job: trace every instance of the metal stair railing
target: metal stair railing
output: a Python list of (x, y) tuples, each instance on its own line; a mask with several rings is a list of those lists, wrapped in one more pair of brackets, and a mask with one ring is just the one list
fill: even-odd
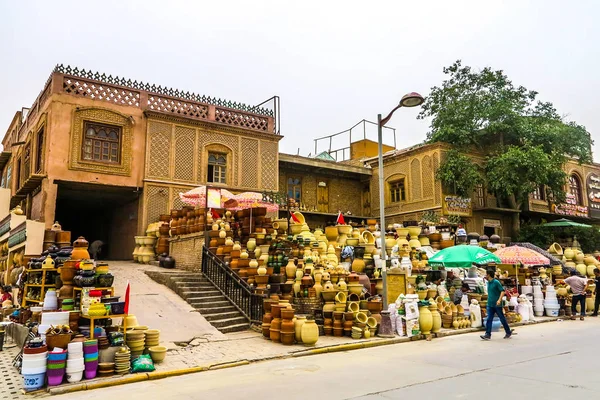
[(232, 270), (221, 260), (205, 246), (203, 246), (202, 263), (202, 273), (251, 323), (262, 323), (263, 311), (263, 299), (267, 296), (254, 293), (251, 287)]

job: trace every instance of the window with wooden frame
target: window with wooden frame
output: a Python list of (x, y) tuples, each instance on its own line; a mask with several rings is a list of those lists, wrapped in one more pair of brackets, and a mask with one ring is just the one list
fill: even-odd
[(37, 173), (42, 173), (43, 169), (44, 143), (44, 126), (38, 131), (36, 139), (36, 150), (35, 171)]
[(28, 179), (31, 173), (31, 143), (27, 143), (25, 146), (23, 154), (22, 180), (23, 182)]
[(485, 192), (483, 184), (479, 184), (475, 186), (475, 192), (476, 196), (477, 206), (482, 207), (486, 206), (485, 205)]
[(121, 160), (121, 150), (122, 128), (118, 126), (99, 123), (88, 121), (84, 121), (84, 132), (82, 144), (82, 160), (112, 164), (120, 164)]
[(546, 194), (544, 185), (540, 185), (532, 192), (531, 196), (533, 200), (545, 201), (546, 199)]
[(396, 180), (389, 182), (390, 202), (395, 203), (406, 200), (406, 191), (405, 178), (401, 178)]
[(11, 189), (12, 170), (12, 166), (10, 163), (7, 165), (6, 172), (6, 177), (5, 186), (3, 186), (3, 187)]
[(576, 174), (572, 174), (569, 178), (569, 191), (575, 200), (577, 205), (583, 205), (582, 190), (581, 180), (579, 178)]
[(208, 152), (208, 169), (207, 182), (212, 183), (217, 183), (226, 184), (227, 168), (227, 154)]
[(289, 177), (287, 183), (287, 191), (288, 199), (293, 199), (300, 204), (302, 197), (302, 182), (301, 178), (297, 177)]
[(15, 181), (16, 183), (15, 188), (16, 190), (20, 189), (20, 184), (21, 166), (21, 158), (19, 157), (16, 161), (16, 166)]

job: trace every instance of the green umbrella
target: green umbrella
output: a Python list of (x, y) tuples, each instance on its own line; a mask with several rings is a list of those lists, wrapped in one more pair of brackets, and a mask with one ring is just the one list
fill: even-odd
[(469, 268), (474, 264), (501, 263), (501, 259), (489, 251), (478, 246), (464, 245), (459, 245), (446, 248), (438, 252), (432, 257), (429, 260), (429, 264), (433, 266), (443, 266), (447, 268)]
[(542, 226), (549, 227), (575, 227), (588, 228), (592, 228), (592, 226), (587, 224), (578, 223), (570, 220), (568, 219), (562, 218), (545, 224)]

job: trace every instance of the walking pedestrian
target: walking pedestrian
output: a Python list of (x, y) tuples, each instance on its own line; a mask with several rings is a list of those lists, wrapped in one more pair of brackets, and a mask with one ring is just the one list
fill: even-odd
[(495, 277), (495, 271), (491, 270), (487, 270), (487, 290), (488, 292), (487, 307), (486, 334), (479, 337), (484, 340), (491, 340), (492, 323), (495, 315), (497, 315), (505, 331), (504, 339), (510, 339), (513, 333), (508, 324), (504, 315), (502, 303), (505, 293), (503, 286)]
[(598, 312), (600, 307), (600, 296), (598, 290), (598, 288), (600, 284), (600, 269), (596, 268), (595, 268), (593, 272), (594, 272), (594, 276), (595, 290), (594, 294), (595, 296), (595, 302), (594, 311), (592, 315), (593, 316), (598, 316)]
[(575, 269), (572, 269), (569, 277), (563, 281), (570, 286), (572, 294), (572, 302), (571, 307), (572, 313), (571, 320), (576, 320), (576, 309), (577, 303), (580, 303), (581, 310), (580, 315), (580, 320), (584, 320), (585, 316), (586, 304), (586, 291), (588, 287), (588, 279), (586, 278), (580, 277)]

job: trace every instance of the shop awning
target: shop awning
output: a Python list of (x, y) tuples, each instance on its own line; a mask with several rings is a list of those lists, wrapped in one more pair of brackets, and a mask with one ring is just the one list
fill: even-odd
[(572, 221), (568, 219), (563, 218), (542, 225), (542, 226), (547, 227), (575, 227), (588, 228), (592, 228), (592, 226), (587, 224), (579, 223)]
[[(233, 211), (245, 209), (253, 207), (266, 207), (268, 212), (277, 212), (279, 208), (277, 204), (263, 201), (263, 196), (261, 193), (251, 192), (245, 192), (238, 194), (234, 194), (225, 189), (220, 189), (221, 197), (221, 207)], [(201, 186), (184, 193), (179, 193), (180, 200), (187, 204), (195, 206), (204, 207), (206, 203), (206, 186)]]

